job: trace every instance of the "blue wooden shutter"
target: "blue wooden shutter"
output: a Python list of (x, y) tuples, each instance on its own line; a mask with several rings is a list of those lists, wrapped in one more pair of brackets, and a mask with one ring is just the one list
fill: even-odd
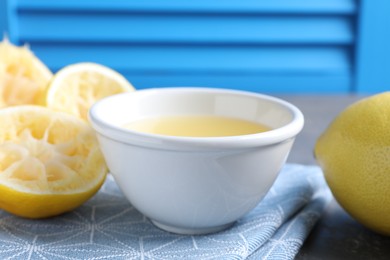
[(10, 34), (12, 41), (21, 44), (27, 42), (36, 54), (55, 71), (68, 64), (83, 61), (92, 61), (104, 64), (121, 72), (138, 88), (173, 86), (207, 86), (243, 89), (261, 92), (346, 92), (351, 90), (351, 75), (355, 37), (354, 30), (354, 22), (357, 8), (354, 0), (199, 0), (193, 1), (171, 0), (83, 0), (9, 0)]

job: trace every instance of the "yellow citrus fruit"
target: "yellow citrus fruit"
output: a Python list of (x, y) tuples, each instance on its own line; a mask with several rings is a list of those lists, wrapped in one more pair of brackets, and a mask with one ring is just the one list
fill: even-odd
[(390, 235), (390, 109), (390, 92), (386, 92), (363, 99), (350, 106), (338, 115), (317, 141), (315, 148), (315, 154), (318, 161), (323, 170), (326, 180), (334, 196), (339, 203), (351, 216), (364, 225), (380, 233)]
[(0, 44), (0, 107), (15, 105), (32, 104), (39, 104), (39, 103), (52, 76), (52, 74), (48, 68), (25, 46), (21, 47), (14, 46), (6, 40), (3, 40)]
[(46, 106), (49, 108), (66, 112), (77, 116), (85, 120), (87, 120), (88, 111), (91, 105), (98, 100), (104, 97), (115, 94), (128, 91), (133, 91), (134, 87), (119, 73), (105, 66), (93, 63), (79, 63), (65, 67), (56, 73), (47, 90), (46, 99)]
[(87, 122), (69, 114), (61, 112), (57, 112), (41, 106), (23, 105), (0, 109), (0, 120), (1, 124), (0, 135), (0, 208), (19, 216), (30, 218), (40, 218), (54, 216), (71, 210), (79, 206), (96, 193), (104, 181), (107, 171), (107, 167), (98, 146), (97, 140), (94, 132)]

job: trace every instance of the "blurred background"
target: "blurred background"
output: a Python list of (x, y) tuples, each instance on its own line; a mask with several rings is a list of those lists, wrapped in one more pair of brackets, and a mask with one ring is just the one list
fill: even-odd
[(84, 61), (90, 61), (104, 64), (122, 73), (137, 88), (172, 86), (202, 86), (231, 88), (270, 93), (369, 93), (387, 90), (390, 84), (390, 0), (380, 0), (211, 0), (182, 1), (178, 0), (98, 0), (0, 0), (0, 31), (4, 32), (13, 43), (20, 45), (27, 43), (34, 52), (54, 72), (69, 64)]

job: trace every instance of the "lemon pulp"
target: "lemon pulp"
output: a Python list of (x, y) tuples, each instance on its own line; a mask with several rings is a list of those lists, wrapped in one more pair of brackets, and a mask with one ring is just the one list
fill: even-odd
[(104, 97), (123, 92), (133, 91), (134, 87), (121, 75), (115, 71), (102, 65), (94, 63), (78, 63), (63, 68), (55, 74), (47, 90), (45, 101), (45, 105), (49, 108), (69, 113), (86, 120), (88, 111), (91, 105), (98, 100)]
[(34, 104), (39, 104), (45, 92), (46, 87), (52, 76), (51, 72), (26, 46), (20, 47), (15, 46), (8, 42), (8, 40), (3, 40), (0, 44), (0, 107), (4, 107), (13, 105)]
[(0, 194), (0, 208), (20, 216), (34, 218), (54, 216), (73, 209), (86, 201), (98, 190), (104, 181), (107, 170), (104, 160), (99, 148), (94, 132), (87, 122), (65, 113), (55, 112), (47, 108), (36, 106), (14, 106), (0, 110), (0, 120), (2, 124), (0, 131)]

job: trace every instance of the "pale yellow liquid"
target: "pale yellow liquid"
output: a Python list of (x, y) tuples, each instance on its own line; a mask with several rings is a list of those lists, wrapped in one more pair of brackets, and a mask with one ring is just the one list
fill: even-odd
[(253, 134), (271, 130), (270, 128), (264, 125), (245, 120), (219, 116), (214, 116), (193, 115), (189, 116), (168, 116), (144, 119), (127, 123), (123, 127), (136, 131), (156, 134), (172, 136), (199, 137), (214, 137), (233, 136)]

